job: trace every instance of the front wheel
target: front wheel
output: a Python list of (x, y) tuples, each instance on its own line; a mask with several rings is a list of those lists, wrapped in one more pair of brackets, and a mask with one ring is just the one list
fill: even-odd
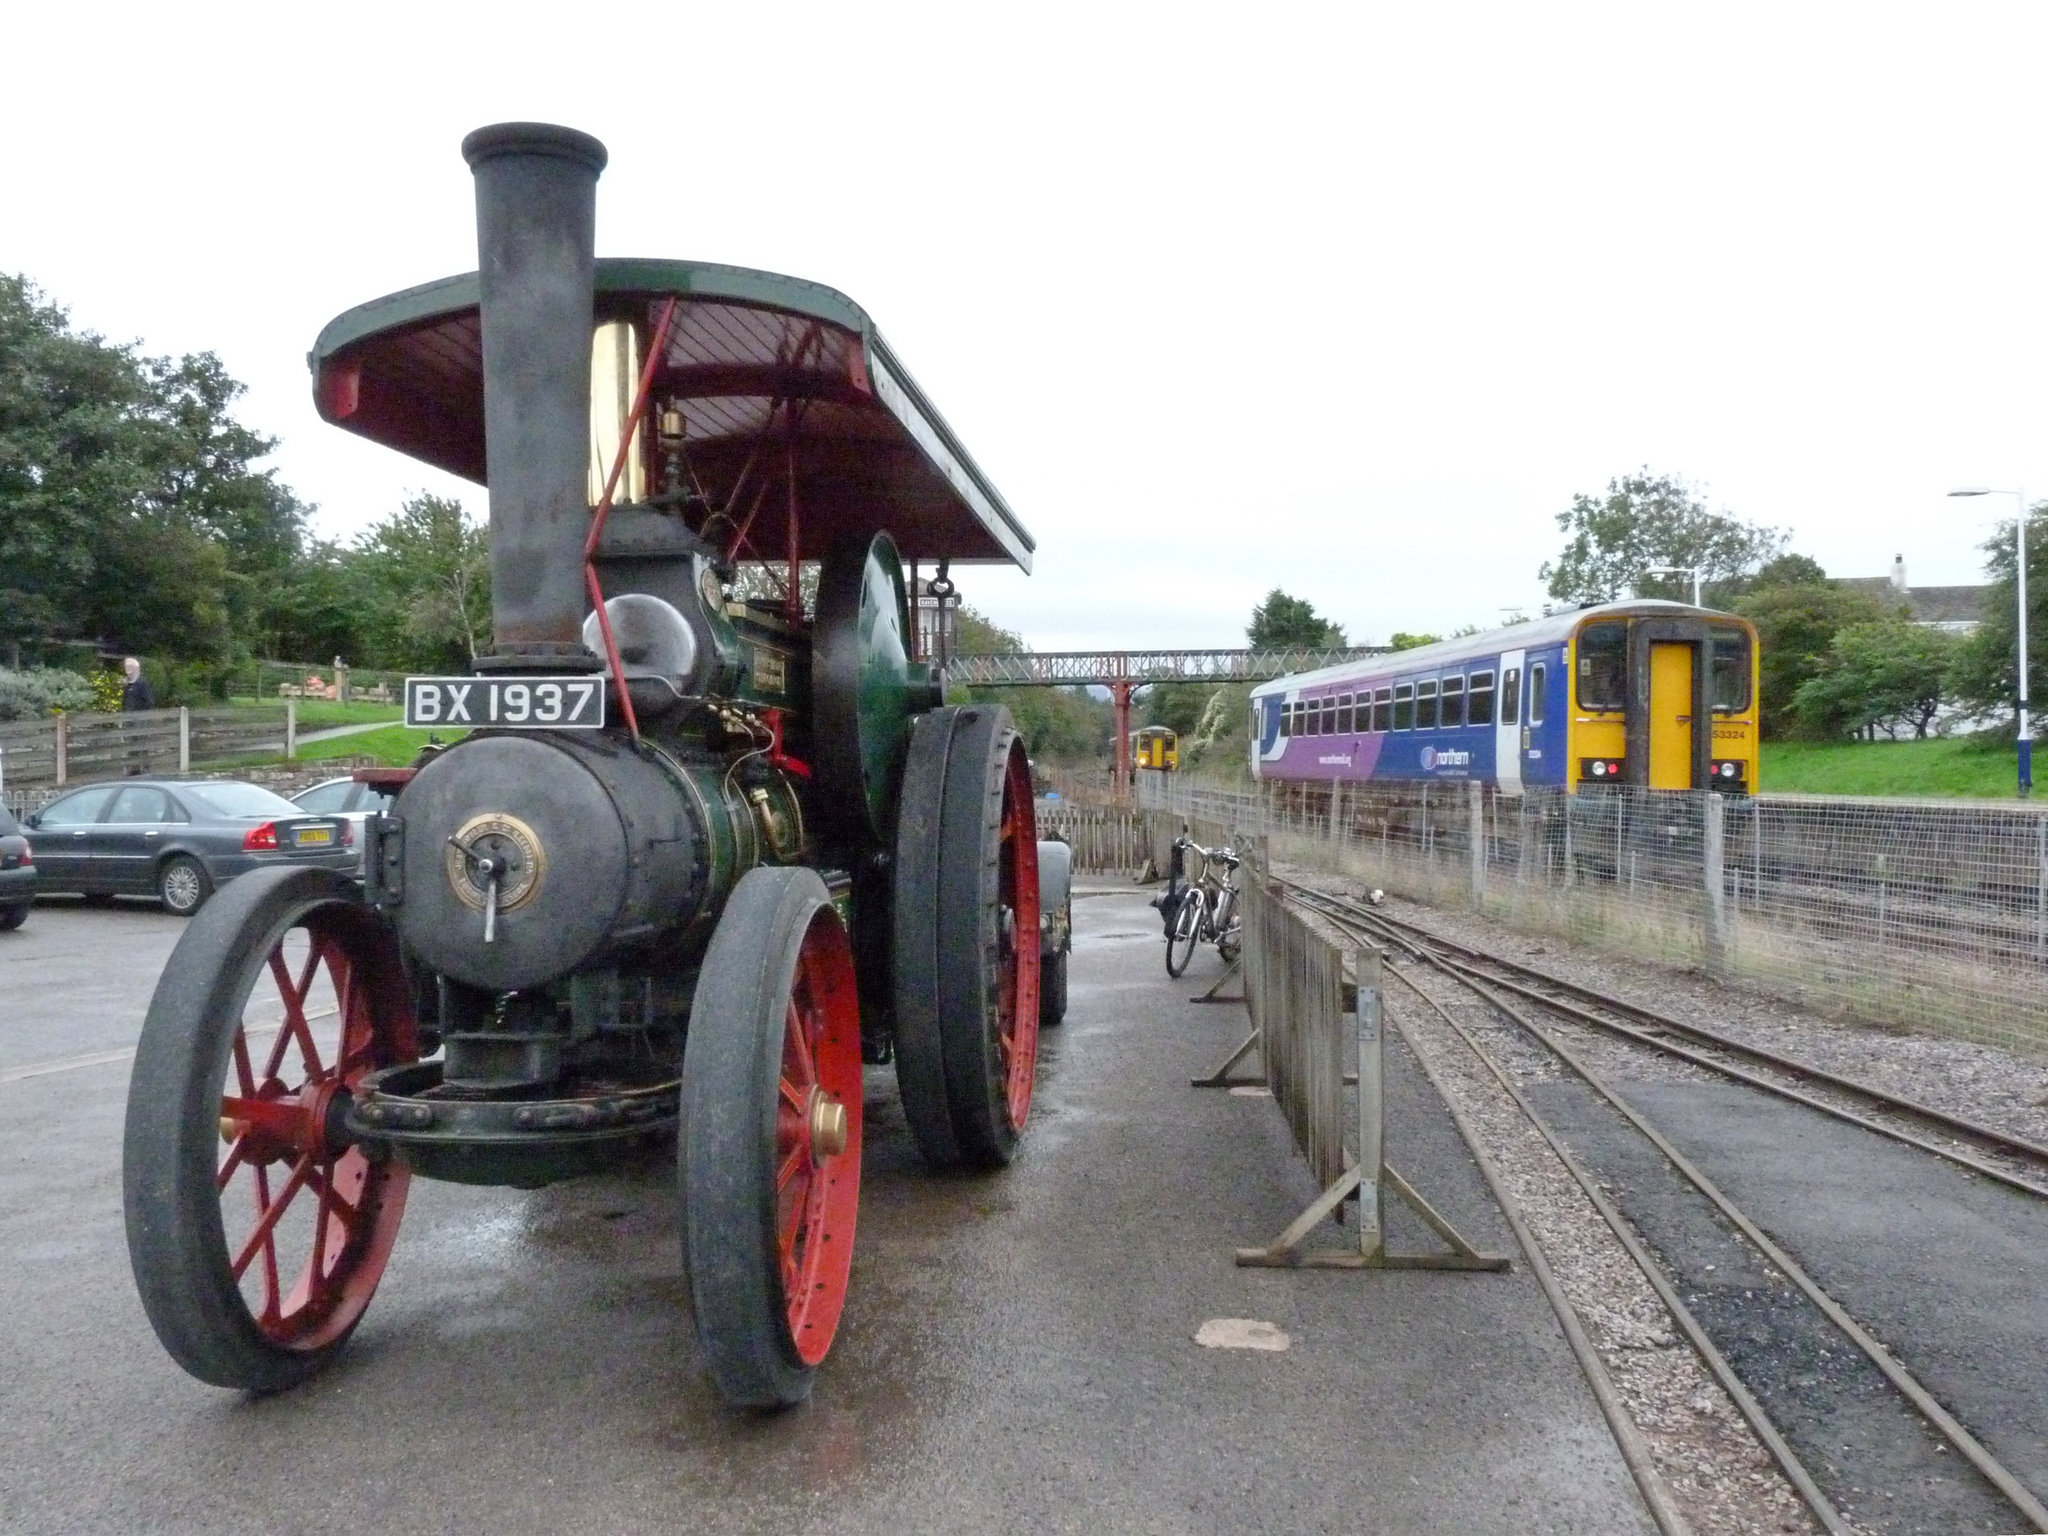
[(25, 922), (31, 909), (29, 903), (24, 903), (0, 910), (0, 931), (8, 931), (20, 928)]
[(248, 874), (191, 922), (161, 975), (142, 1030), (130, 1083), (123, 1148), (124, 1215), (131, 1262), (144, 1308), (164, 1348), (193, 1376), (219, 1387), (270, 1392), (297, 1384), (341, 1348), (369, 1305), (395, 1241), (408, 1190), (408, 1170), (350, 1143), (341, 1125), (354, 1087), (367, 1074), (418, 1057), (409, 993), (395, 937), (340, 875), (318, 869), (279, 869)]
[(1184, 973), (1200, 940), (1206, 908), (1206, 903), (1200, 887), (1190, 887), (1183, 895), (1175, 913), (1173, 927), (1167, 942), (1166, 970), (1170, 977), (1177, 978)]
[(719, 1392), (735, 1407), (776, 1408), (805, 1400), (836, 1332), (847, 1290), (858, 1205), (862, 1133), (861, 1045), (855, 973), (848, 936), (821, 878), (807, 867), (760, 867), (742, 877), (719, 920), (700, 972), (685, 1046), (679, 1143), (683, 1257), (699, 1341)]

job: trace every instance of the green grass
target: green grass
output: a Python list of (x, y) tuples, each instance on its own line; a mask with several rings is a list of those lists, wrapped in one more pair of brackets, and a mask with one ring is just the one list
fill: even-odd
[(1766, 742), (1762, 748), (1761, 787), (1765, 793), (1797, 793), (1892, 797), (2014, 797), (2016, 788), (2016, 749), (2009, 741), (1995, 748), (1969, 736), (1956, 738), (1866, 743)]
[[(398, 721), (403, 716), (399, 704), (349, 703), (321, 700), (298, 700), (297, 725), (301, 731), (337, 726)], [(229, 700), (236, 707), (259, 707), (269, 710), (276, 710), (283, 701), (254, 699), (243, 697)]]
[(380, 765), (397, 767), (408, 766), (431, 736), (444, 743), (452, 742), (467, 733), (459, 731), (411, 729), (395, 724), (380, 729), (310, 744), (302, 749), (300, 761), (316, 761), (326, 756), (338, 760), (361, 756), (374, 757)]

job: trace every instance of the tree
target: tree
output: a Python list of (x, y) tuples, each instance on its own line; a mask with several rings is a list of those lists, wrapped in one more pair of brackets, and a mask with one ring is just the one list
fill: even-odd
[(1391, 650), (1398, 652), (1440, 642), (1442, 637), (1434, 634), (1397, 631), (1391, 635), (1389, 643)]
[(275, 443), (236, 422), (230, 409), (243, 391), (211, 353), (156, 359), (71, 328), (68, 317), (23, 277), (0, 275), (0, 639), (35, 643), (70, 639), (210, 663), (251, 647), (261, 630), (261, 611), (300, 554), (306, 510), (272, 473), (251, 468)]
[[(1982, 547), (1987, 554), (1986, 573), (1990, 579), (1978, 628), (1960, 645), (1951, 679), (1952, 690), (1961, 702), (1981, 712), (2013, 718), (2017, 692), (2017, 626), (2015, 524), (2008, 519)], [(2037, 701), (2048, 678), (2048, 503), (2036, 503), (2030, 508), (2027, 531), (2029, 670), (2030, 692)]]
[(359, 537), (346, 562), (353, 568), (364, 611), (364, 637), (371, 665), (440, 670), (464, 670), (489, 640), (492, 628), (488, 529), (471, 522), (459, 502), (421, 493)]
[(1903, 729), (1924, 738), (1941, 707), (1957, 644), (1953, 635), (1899, 618), (1845, 626), (1833, 638), (1825, 665), (1798, 688), (1793, 705), (1802, 722), (1816, 735), (1833, 736), (1876, 727), (1895, 740)]
[(1306, 600), (1294, 598), (1276, 586), (1255, 609), (1246, 635), (1252, 649), (1315, 649), (1342, 648), (1347, 644), (1342, 627), (1322, 618)]
[(1760, 725), (1765, 738), (1776, 739), (1800, 733), (1807, 719), (1794, 707), (1801, 687), (1827, 667), (1836, 635), (1849, 626), (1876, 624), (1894, 616), (1878, 599), (1859, 591), (1837, 587), (1823, 576), (1819, 585), (1803, 579), (1794, 584), (1757, 587), (1733, 603), (1734, 611), (1749, 619), (1757, 628), (1759, 641)]
[(1538, 571), (1552, 597), (1573, 604), (1608, 602), (1629, 594), (1690, 600), (1690, 582), (1687, 576), (1650, 576), (1651, 566), (1681, 567), (1699, 571), (1703, 602), (1711, 606), (1733, 595), (1732, 585), (1782, 553), (1787, 535), (1713, 512), (1681, 479), (1644, 470), (1610, 481), (1605, 496), (1576, 495), (1570, 508), (1556, 515), (1557, 524), (1569, 537), (1557, 561), (1545, 563)]

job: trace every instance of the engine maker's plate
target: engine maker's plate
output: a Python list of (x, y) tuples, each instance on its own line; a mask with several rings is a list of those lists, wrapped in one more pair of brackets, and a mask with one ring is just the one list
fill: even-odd
[(476, 857), (489, 858), (498, 874), (498, 911), (510, 913), (534, 899), (548, 868), (546, 851), (537, 834), (521, 819), (499, 811), (474, 815), (459, 827), (451, 840), (444, 845), (444, 866), (451, 889), (464, 904), (481, 913), (486, 907), (487, 880), (479, 872)]

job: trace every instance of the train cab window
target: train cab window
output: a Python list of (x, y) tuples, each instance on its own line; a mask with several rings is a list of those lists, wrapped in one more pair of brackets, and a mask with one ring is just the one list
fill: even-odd
[(1457, 674), (1441, 679), (1440, 724), (1446, 728), (1462, 726), (1465, 722), (1465, 679)]
[(1292, 704), (1282, 701), (1279, 705), (1278, 737), (1283, 740), (1291, 737), (1293, 722), (1293, 708)]
[(1413, 728), (1415, 715), (1414, 704), (1414, 686), (1409, 684), (1394, 686), (1392, 693), (1392, 730), (1397, 731), (1406, 731)]
[(1353, 733), (1354, 711), (1354, 700), (1352, 695), (1347, 694), (1339, 697), (1337, 708), (1337, 721), (1336, 732), (1339, 736)]
[(1627, 626), (1622, 623), (1601, 623), (1588, 626), (1579, 633), (1577, 644), (1577, 692), (1579, 708), (1590, 711), (1620, 711), (1626, 709), (1628, 644)]
[(1437, 693), (1438, 684), (1435, 679), (1421, 680), (1416, 684), (1415, 727), (1419, 730), (1434, 729), (1438, 724)]
[(1501, 681), (1500, 714), (1499, 719), (1501, 724), (1511, 726), (1519, 724), (1521, 684), (1521, 668), (1511, 667), (1504, 670)]
[(1529, 670), (1527, 722), (1530, 726), (1540, 726), (1545, 718), (1547, 669), (1544, 663), (1534, 663)]
[(1714, 631), (1711, 642), (1711, 707), (1714, 712), (1731, 713), (1747, 709), (1750, 701), (1750, 666), (1747, 636), (1739, 632)]
[(1377, 733), (1383, 733), (1389, 730), (1391, 722), (1391, 700), (1392, 694), (1390, 689), (1382, 687), (1376, 690), (1372, 696), (1371, 730)]
[(1494, 693), (1495, 673), (1490, 670), (1472, 672), (1469, 678), (1467, 712), (1468, 723), (1473, 726), (1489, 726), (1493, 724)]

